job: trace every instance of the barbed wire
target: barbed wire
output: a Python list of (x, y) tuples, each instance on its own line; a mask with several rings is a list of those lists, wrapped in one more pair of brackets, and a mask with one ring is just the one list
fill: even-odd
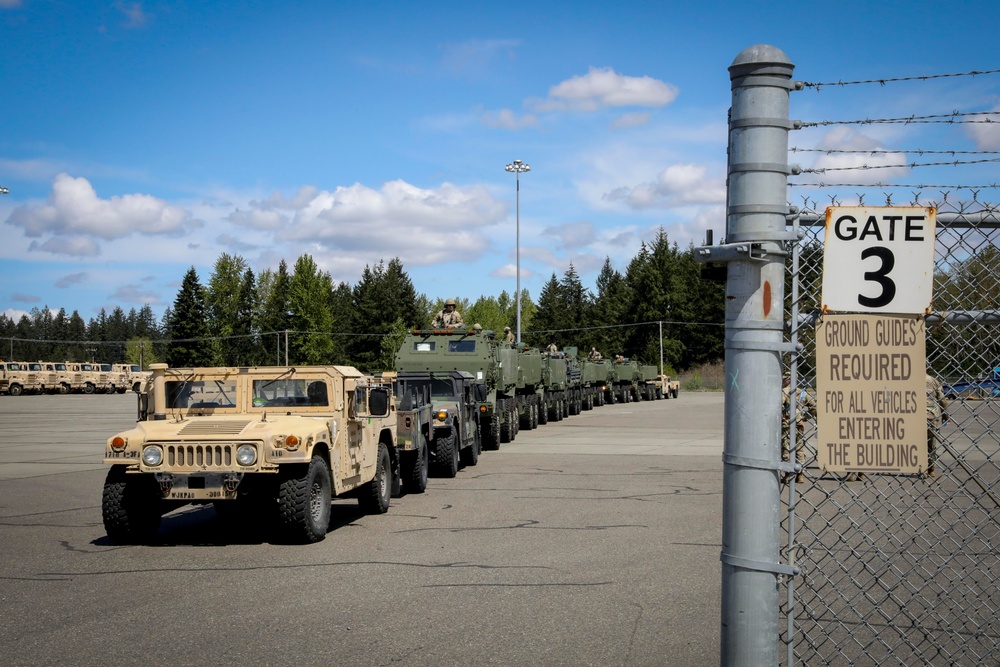
[(862, 125), (885, 124), (971, 124), (976, 123), (989, 124), (1000, 123), (1000, 112), (995, 111), (979, 112), (961, 112), (955, 111), (948, 114), (935, 114), (895, 118), (884, 118), (849, 120), (829, 120), (810, 122), (801, 122), (800, 128), (836, 125)]
[(851, 85), (871, 84), (876, 83), (883, 87), (888, 83), (915, 81), (924, 81), (933, 79), (983, 75), (1000, 73), (1000, 69), (994, 69), (992, 70), (975, 70), (967, 72), (938, 74), (932, 75), (922, 75), (906, 77), (897, 77), (850, 81), (824, 82), (801, 82), (803, 87), (814, 88), (818, 91), (821, 87), (828, 86), (837, 86), (841, 87)]
[(1000, 162), (1000, 158), (990, 158), (992, 159), (970, 160), (966, 161), (958, 160), (943, 162), (934, 162), (920, 163), (916, 162), (897, 164), (875, 165), (869, 165), (865, 164), (861, 165), (840, 167), (802, 168), (798, 168), (798, 173), (813, 173), (820, 174), (832, 171), (867, 170), (876, 169), (901, 168), (911, 168), (941, 166), (953, 166)]
[(866, 154), (870, 155), (885, 154), (915, 154), (922, 155), (926, 154), (973, 155), (979, 154), (990, 155), (1000, 155), (1000, 151), (988, 150), (941, 150), (919, 149), (898, 149), (894, 150), (886, 149), (853, 150), (845, 149), (831, 149), (790, 147), (788, 150), (793, 153), (804, 152), (813, 152), (829, 154)]
[(928, 183), (820, 183), (789, 183), (787, 187), (794, 188), (907, 188), (914, 188), (918, 190), (925, 190), (929, 188), (940, 190), (988, 190), (1000, 188), (1000, 183), (988, 183), (981, 185), (935, 185)]

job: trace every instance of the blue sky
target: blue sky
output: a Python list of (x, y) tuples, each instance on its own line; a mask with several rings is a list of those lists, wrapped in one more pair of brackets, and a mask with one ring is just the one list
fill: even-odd
[[(16, 317), (34, 307), (77, 309), (86, 320), (103, 308), (152, 306), (158, 317), (173, 302), (185, 271), (193, 265), (205, 285), (220, 253), (239, 254), (258, 272), (308, 252), (335, 280), (356, 283), (364, 266), (399, 256), (418, 290), (432, 298), (513, 292), (515, 283), (515, 179), (503, 166), (518, 158), (532, 167), (520, 180), (521, 283), (536, 298), (544, 281), (573, 264), (590, 288), (606, 255), (620, 270), (660, 225), (680, 245), (701, 241), (708, 227), (723, 236), (729, 66), (742, 50), (757, 43), (778, 46), (796, 66), (795, 79), (816, 82), (955, 73), (999, 68), (996, 9), (990, 2), (704, 2), (695, 3), (261, 2), (0, 0), (0, 184), (11, 191), (0, 197), (0, 311)], [(792, 117), (813, 121), (1000, 110), (1000, 74), (885, 86), (827, 87), (792, 93)], [(1000, 150), (1000, 126), (890, 126), (829, 126), (791, 133), (791, 146), (893, 150)], [(996, 163), (912, 174), (906, 167), (825, 179), (979, 183), (998, 182)], [(791, 158), (804, 166), (917, 159), (910, 156), (861, 157), (803, 153)]]

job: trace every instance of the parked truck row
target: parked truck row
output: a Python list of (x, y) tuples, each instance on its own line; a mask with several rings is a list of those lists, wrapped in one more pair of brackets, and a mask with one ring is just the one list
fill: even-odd
[(56, 393), (60, 394), (75, 393), (124, 393), (129, 390), (138, 392), (150, 374), (136, 364), (103, 364), (80, 362), (17, 362), (0, 360), (0, 393), (16, 396), (27, 394)]
[(116, 543), (142, 543), (154, 538), (163, 514), (186, 503), (212, 504), (223, 517), (239, 517), (265, 526), (281, 539), (297, 543), (323, 540), (329, 526), (332, 498), (356, 498), (365, 512), (386, 513), (392, 496), (426, 491), (429, 474), (453, 478), (463, 466), (477, 466), (481, 454), (515, 438), (520, 428), (531, 429), (610, 402), (677, 397), (668, 379), (627, 361), (581, 360), (572, 347), (552, 354), (506, 344), (489, 331), (417, 330), (407, 336), (396, 355), (395, 370), (373, 377), (347, 366), (197, 368), (170, 368), (165, 364), (151, 365), (152, 375), (139, 390), (136, 427), (107, 439), (104, 461), (110, 467), (103, 489), (102, 512), (107, 535)]

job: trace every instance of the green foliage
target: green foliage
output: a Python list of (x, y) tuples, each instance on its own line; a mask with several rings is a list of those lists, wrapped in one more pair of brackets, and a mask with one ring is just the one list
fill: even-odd
[(306, 254), (298, 257), (289, 283), (288, 298), (288, 307), (290, 328), (297, 332), (289, 337), (289, 364), (328, 365), (333, 352), (333, 343), (330, 335), (333, 323), (333, 317), (329, 307), (333, 290), (332, 280), (329, 273), (321, 272), (310, 255)]
[(377, 365), (379, 370), (387, 371), (395, 369), (395, 358), (396, 354), (410, 330), (410, 328), (402, 319), (398, 319), (390, 328), (389, 332), (381, 338), (380, 345), (380, 356)]
[(126, 341), (123, 362), (129, 364), (137, 364), (141, 366), (143, 370), (148, 370), (149, 364), (158, 363), (162, 360), (156, 356), (152, 342), (147, 338), (136, 337)]
[(213, 365), (230, 366), (239, 366), (239, 357), (246, 357), (245, 353), (232, 337), (239, 320), (239, 296), (245, 271), (249, 269), (246, 261), (241, 257), (222, 253), (214, 265), (214, 271), (205, 290), (205, 303), (208, 333), (216, 339), (211, 342), (212, 359)]
[(360, 281), (353, 289), (351, 328), (354, 335), (350, 346), (352, 362), (365, 371), (378, 369), (382, 355), (381, 335), (390, 333), (397, 321), (402, 321), (406, 327), (412, 327), (425, 321), (425, 314), (417, 309), (417, 296), (410, 279), (403, 269), (402, 263), (397, 257), (386, 265), (383, 260), (373, 267), (365, 267)]
[(168, 328), (168, 336), (171, 340), (167, 353), (167, 362), (173, 367), (191, 367), (204, 366), (211, 363), (211, 351), (208, 339), (208, 331), (205, 300), (205, 291), (199, 281), (195, 268), (192, 266), (185, 275), (180, 289), (173, 305), (172, 314)]

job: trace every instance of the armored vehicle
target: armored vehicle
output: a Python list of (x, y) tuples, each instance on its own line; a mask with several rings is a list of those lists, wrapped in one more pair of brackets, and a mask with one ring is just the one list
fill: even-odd
[(616, 359), (609, 367), (608, 384), (605, 392), (609, 403), (620, 402), (625, 403), (638, 399), (637, 385), (639, 374), (638, 364), (625, 358)]
[(567, 361), (564, 354), (560, 352), (551, 353), (547, 352), (543, 359), (545, 391), (544, 396), (544, 409), (547, 417), (542, 423), (549, 421), (560, 421), (571, 414), (567, 372)]
[(90, 394), (94, 393), (97, 391), (103, 392), (107, 390), (110, 385), (107, 373), (102, 373), (97, 365), (90, 363), (83, 363), (67, 362), (66, 364), (72, 390)]
[(486, 386), (486, 398), (477, 405), (482, 446), (486, 449), (498, 449), (501, 442), (509, 442), (516, 436), (518, 424), (517, 391), (518, 387), (518, 366), (517, 351), (505, 343), (501, 344), (490, 330), (414, 330), (406, 336), (396, 356), (397, 371), (464, 371)]
[(657, 366), (643, 364), (638, 367), (639, 373), (635, 394), (637, 400), (654, 400), (663, 396), (658, 394), (658, 381), (659, 375)]
[(585, 359), (580, 362), (580, 382), (586, 397), (585, 410), (588, 403), (591, 408), (605, 405), (605, 393), (608, 380), (608, 362), (604, 360), (595, 360)]
[[(473, 466), (477, 464), (481, 449), (478, 412), (478, 406), (488, 398), (488, 392), (485, 384), (476, 380), (471, 374), (464, 371), (400, 371), (397, 375), (397, 390), (401, 396), (429, 395), (431, 421), (423, 435), (427, 439), (430, 458), (437, 473), (444, 477), (455, 477), (460, 465)], [(409, 400), (404, 399), (399, 405), (399, 412)], [(408, 464), (404, 463), (404, 476), (409, 472)]]
[(518, 377), (515, 394), (518, 416), (514, 431), (515, 437), (519, 428), (532, 429), (537, 428), (538, 424), (546, 423), (545, 414), (547, 407), (546, 368), (547, 358), (538, 349), (522, 346), (518, 350), (517, 358), (518, 370)]
[(220, 514), (242, 513), (274, 525), (283, 539), (302, 542), (322, 541), (329, 527), (332, 496), (355, 496), (364, 510), (373, 513), (387, 512), (396, 468), (395, 423), (391, 386), (377, 385), (355, 368), (336, 366), (306, 367), (168, 368), (166, 364), (152, 364), (153, 378), (138, 397), (139, 417), (136, 427), (107, 439), (104, 462), (111, 466), (104, 485), (102, 512), (107, 535), (116, 543), (144, 542), (155, 536), (162, 514), (186, 503), (213, 503)]

